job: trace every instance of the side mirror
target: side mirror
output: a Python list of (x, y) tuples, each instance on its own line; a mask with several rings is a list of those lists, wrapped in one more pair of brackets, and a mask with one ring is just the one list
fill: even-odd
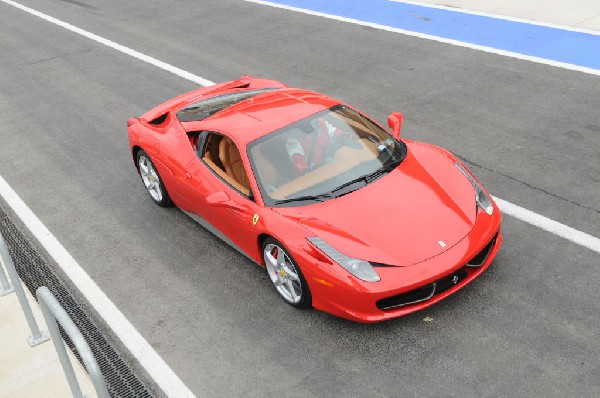
[(213, 207), (232, 208), (238, 208), (239, 206), (233, 201), (229, 197), (224, 191), (218, 191), (206, 197), (206, 201), (208, 205)]
[(392, 135), (396, 138), (398, 139), (400, 137), (400, 133), (403, 120), (403, 114), (399, 112), (394, 112), (389, 115), (388, 120), (388, 124), (389, 126), (392, 130)]

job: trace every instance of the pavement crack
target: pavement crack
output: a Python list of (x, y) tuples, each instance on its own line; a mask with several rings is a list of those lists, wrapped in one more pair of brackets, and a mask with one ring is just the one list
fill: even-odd
[(80, 1), (74, 0), (59, 0), (61, 1), (84, 8), (96, 10), (98, 9), (97, 7), (84, 3)]
[(580, 21), (573, 25), (573, 27), (578, 27), (583, 24), (587, 22), (600, 16), (600, 14), (597, 14), (585, 19)]
[(49, 57), (40, 59), (32, 62), (26, 63), (29, 65), (34, 65), (42, 63), (53, 60), (59, 58), (68, 57), (73, 55), (77, 55), (89, 52), (91, 51), (91, 48), (86, 48), (88, 49), (84, 49), (70, 52), (64, 53)]
[(533, 185), (527, 182), (514, 177), (495, 170), (491, 169), (479, 164), (469, 160), (463, 156), (459, 154), (456, 155), (465, 163), (469, 165), (477, 167), (487, 171), (504, 177), (517, 182), (527, 187), (543, 193), (565, 202), (569, 203), (578, 207), (589, 210), (595, 213), (600, 214), (600, 210), (596, 209), (561, 196), (553, 193), (542, 188)]

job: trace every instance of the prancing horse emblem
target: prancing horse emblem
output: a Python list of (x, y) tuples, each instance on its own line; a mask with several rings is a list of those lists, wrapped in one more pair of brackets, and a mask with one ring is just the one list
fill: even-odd
[(439, 242), (438, 240), (438, 244), (443, 248), (447, 246), (446, 245), (445, 242), (444, 242), (440, 240)]
[(258, 214), (254, 214), (252, 221), (253, 225), (255, 226), (257, 223), (259, 219), (259, 218)]
[(460, 278), (456, 275), (454, 275), (452, 279), (452, 282), (455, 286), (458, 283), (459, 279)]

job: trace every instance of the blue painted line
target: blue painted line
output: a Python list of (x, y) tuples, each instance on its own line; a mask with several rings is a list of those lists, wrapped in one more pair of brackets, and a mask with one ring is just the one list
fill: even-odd
[(600, 35), (593, 34), (496, 18), (422, 6), (418, 5), (381, 0), (268, 0), (273, 3), (290, 6), (386, 26), (492, 48), (574, 65), (600, 70)]

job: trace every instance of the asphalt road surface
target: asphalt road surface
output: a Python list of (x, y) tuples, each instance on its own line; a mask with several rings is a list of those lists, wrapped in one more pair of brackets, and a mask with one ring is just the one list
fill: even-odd
[[(600, 323), (599, 254), (508, 216), (503, 219), (504, 245), (490, 269), (465, 289), (425, 311), (382, 324), (359, 325), (312, 310), (295, 310), (278, 298), (265, 272), (176, 209), (161, 209), (148, 198), (128, 154), (125, 120), (196, 86), (190, 82), (0, 3), (0, 173), (195, 394), (199, 396), (600, 396)], [(247, 74), (278, 79), (290, 85), (319, 91), (351, 103), (383, 122), (390, 111), (405, 113), (404, 136), (441, 145), (460, 155), (494, 195), (595, 236), (600, 236), (600, 77), (235, 0), (192, 2), (27, 0), (23, 4), (214, 81), (231, 80)], [(400, 226), (380, 224), (391, 232)]]

